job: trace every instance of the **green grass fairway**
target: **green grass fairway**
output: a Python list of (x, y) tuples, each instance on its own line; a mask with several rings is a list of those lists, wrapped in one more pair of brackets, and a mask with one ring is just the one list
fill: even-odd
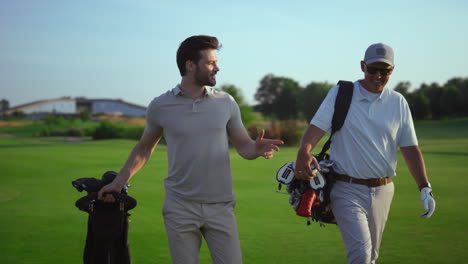
[[(99, 177), (107, 170), (119, 170), (136, 141), (126, 140), (113, 140), (78, 142), (70, 141), (63, 138), (33, 138), (0, 134), (0, 208), (2, 216), (0, 220), (0, 241), (1, 263), (12, 264), (30, 264), (81, 263), (87, 224), (87, 214), (78, 210), (74, 205), (75, 201), (85, 194), (76, 191), (71, 185), (71, 181), (83, 177)], [(421, 146), (437, 202), (437, 209), (431, 219), (422, 219), (418, 216), (423, 213), (418, 190), (403, 161), (400, 156), (395, 186), (396, 192), (383, 240), (378, 263), (468, 263), (468, 199), (465, 195), (468, 189), (466, 166), (468, 162), (468, 119), (455, 121), (425, 122), (416, 124)], [(231, 157), (235, 191), (237, 200), (236, 212), (245, 264), (280, 263), (345, 263), (345, 250), (337, 227), (331, 225), (321, 228), (318, 224), (306, 225), (306, 219), (296, 216), (288, 203), (288, 195), (276, 193), (277, 185), (275, 174), (280, 165), (295, 159), (296, 149), (283, 147), (273, 160), (258, 159), (253, 161), (242, 160), (233, 150)], [(167, 173), (167, 160), (164, 146), (159, 146), (149, 162), (131, 181), (130, 194), (138, 200), (138, 205), (132, 212), (129, 237), (133, 263), (137, 264), (158, 263), (170, 263), (169, 252), (161, 213), (164, 194), (163, 179)], [(201, 263), (211, 263), (208, 250), (203, 243), (200, 257)]]

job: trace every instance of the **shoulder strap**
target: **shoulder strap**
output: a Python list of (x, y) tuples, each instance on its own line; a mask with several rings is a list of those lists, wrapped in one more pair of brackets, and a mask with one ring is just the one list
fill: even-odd
[(340, 130), (343, 125), (347, 115), (350, 106), (354, 88), (354, 86), (352, 82), (340, 80), (338, 83), (339, 87), (338, 93), (335, 102), (334, 112), (332, 121), (331, 132), (330, 137), (324, 145), (321, 152), (319, 153), (318, 158), (319, 160), (323, 160), (327, 154), (326, 153), (330, 147), (331, 143), (331, 139), (333, 135), (336, 131)]

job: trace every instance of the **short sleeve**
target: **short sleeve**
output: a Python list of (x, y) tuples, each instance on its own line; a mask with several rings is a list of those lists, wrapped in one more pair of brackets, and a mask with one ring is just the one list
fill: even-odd
[(402, 114), (402, 128), (400, 138), (398, 142), (398, 146), (401, 147), (414, 146), (418, 145), (418, 141), (417, 139), (413, 121), (410, 109), (408, 104), (406, 100), (402, 97), (401, 100), (402, 100), (401, 104), (402, 110), (401, 108)]
[(339, 86), (334, 86), (328, 93), (315, 114), (310, 123), (311, 124), (316, 126), (324, 131), (329, 131), (331, 128), (332, 120), (334, 112), (334, 107), (337, 94)]
[(145, 129), (147, 133), (152, 134), (157, 134), (157, 133), (161, 132), (162, 128), (159, 122), (158, 121), (158, 105), (157, 98), (156, 98), (152, 100), (152, 101), (149, 105), (146, 112), (146, 125)]
[(227, 125), (227, 129), (229, 133), (233, 132), (239, 129), (244, 127), (241, 117), (240, 109), (238, 105), (231, 95), (228, 96), (228, 97), (230, 108), (230, 118)]

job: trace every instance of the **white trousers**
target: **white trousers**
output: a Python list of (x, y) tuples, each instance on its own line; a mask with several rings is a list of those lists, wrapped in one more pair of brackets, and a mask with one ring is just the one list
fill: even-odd
[(214, 264), (242, 264), (242, 257), (236, 221), (234, 213), (235, 201), (219, 203), (201, 203), (185, 200), (180, 198), (167, 195), (163, 207), (163, 214), (173, 263), (178, 264), (199, 264), (199, 252), (203, 237), (205, 238)]
[(341, 181), (336, 181), (330, 194), (332, 209), (341, 232), (347, 251), (347, 259), (349, 264), (374, 264), (377, 260), (383, 233), (388, 216), (394, 192), (394, 182), (377, 187), (373, 187)]

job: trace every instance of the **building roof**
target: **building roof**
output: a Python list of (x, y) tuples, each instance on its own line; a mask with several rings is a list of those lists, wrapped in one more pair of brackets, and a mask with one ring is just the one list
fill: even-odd
[(73, 101), (81, 103), (89, 103), (101, 101), (112, 102), (118, 102), (124, 104), (144, 110), (146, 107), (132, 103), (124, 101), (120, 99), (100, 98), (90, 99), (92, 98), (78, 97), (74, 98), (67, 96), (66, 97), (62, 97), (53, 99), (48, 99), (35, 101), (28, 103), (9, 108), (9, 109), (2, 111), (2, 114), (10, 114), (16, 111), (23, 111), (29, 108), (35, 107), (46, 104), (57, 102), (73, 102)]

